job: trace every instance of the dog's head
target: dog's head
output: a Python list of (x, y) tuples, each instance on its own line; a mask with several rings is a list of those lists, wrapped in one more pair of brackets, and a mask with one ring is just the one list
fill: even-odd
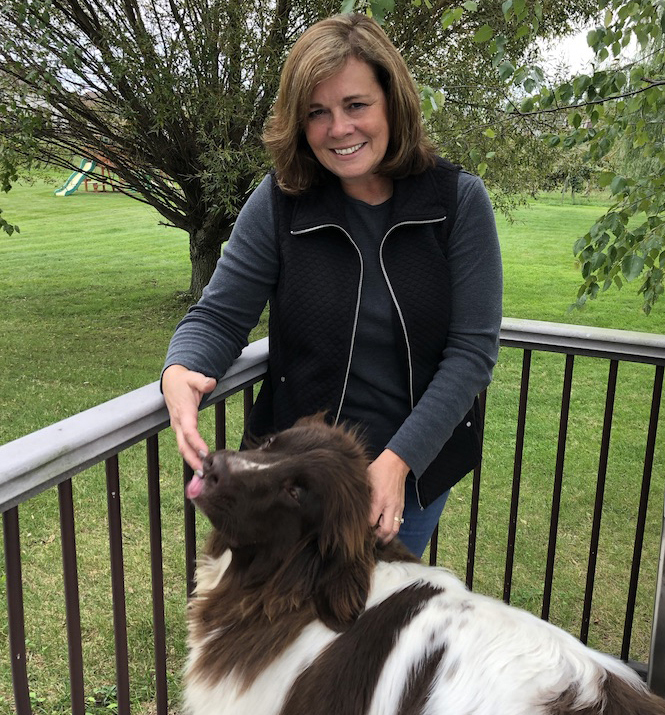
[(321, 418), (302, 419), (293, 427), (265, 440), (258, 448), (239, 452), (224, 450), (212, 453), (204, 459), (203, 478), (190, 484), (187, 494), (212, 523), (223, 546), (266, 567), (273, 588), (283, 591), (280, 602), (287, 602), (296, 607), (305, 599), (314, 597), (320, 617), (330, 625), (338, 629), (349, 624), (362, 610), (369, 584), (374, 545), (373, 531), (369, 523), (371, 493), (367, 478), (368, 460), (362, 445), (352, 430), (327, 425)]

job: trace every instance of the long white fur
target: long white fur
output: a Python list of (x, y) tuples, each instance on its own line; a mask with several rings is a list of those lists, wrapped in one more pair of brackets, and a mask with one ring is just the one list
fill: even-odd
[[(425, 715), (466, 715), (540, 715), (533, 703), (538, 695), (550, 693), (553, 700), (570, 686), (578, 688), (577, 705), (582, 707), (595, 701), (605, 669), (618, 674), (637, 690), (645, 689), (639, 677), (629, 668), (615, 659), (586, 648), (572, 636), (528, 613), (467, 590), (460, 580), (443, 568), (433, 568), (411, 563), (382, 563), (375, 568), (367, 608), (378, 605), (392, 594), (412, 584), (425, 583), (445, 590), (429, 600), (420, 613), (402, 630), (381, 674), (367, 715), (395, 715), (411, 669), (430, 653), (444, 645), (445, 651), (433, 682)], [(267, 667), (249, 689), (241, 693), (234, 673), (212, 686), (204, 683), (190, 683), (186, 691), (186, 712), (192, 715), (278, 715), (294, 679), (338, 635), (316, 621), (306, 627), (296, 641), (274, 662)], [(225, 553), (220, 559), (203, 561), (198, 570), (198, 593), (201, 597), (220, 580), (229, 562)], [(205, 643), (191, 643), (189, 667), (194, 663)]]

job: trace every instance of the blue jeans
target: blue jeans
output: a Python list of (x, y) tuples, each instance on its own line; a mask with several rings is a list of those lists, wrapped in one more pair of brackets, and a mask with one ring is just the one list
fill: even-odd
[(398, 536), (402, 543), (416, 556), (421, 557), (431, 538), (433, 532), (438, 523), (449, 494), (450, 490), (445, 492), (427, 507), (423, 509), (419, 507), (415, 486), (415, 482), (411, 479), (407, 479), (405, 493), (404, 523), (401, 527)]

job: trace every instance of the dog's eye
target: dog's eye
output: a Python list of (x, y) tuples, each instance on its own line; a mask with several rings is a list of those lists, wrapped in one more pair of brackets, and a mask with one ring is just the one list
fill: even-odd
[(300, 503), (302, 498), (303, 493), (303, 489), (299, 487), (295, 486), (291, 486), (286, 488), (286, 492), (295, 502)]

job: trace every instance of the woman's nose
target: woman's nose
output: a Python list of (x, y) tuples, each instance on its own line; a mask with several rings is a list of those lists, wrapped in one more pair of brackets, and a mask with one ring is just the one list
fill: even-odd
[(354, 130), (353, 124), (349, 120), (343, 112), (333, 112), (331, 115), (331, 124), (329, 129), (330, 135), (334, 138), (339, 138), (350, 135)]

